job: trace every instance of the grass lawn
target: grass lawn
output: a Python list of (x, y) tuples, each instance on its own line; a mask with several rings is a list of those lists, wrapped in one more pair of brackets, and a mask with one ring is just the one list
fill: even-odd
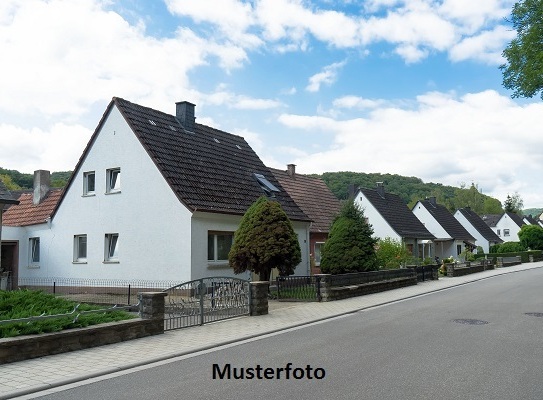
[[(51, 315), (71, 313), (78, 303), (57, 297), (40, 291), (22, 290), (15, 291), (0, 291), (0, 321), (46, 315)], [(104, 306), (81, 304), (76, 312), (69, 316), (37, 321), (0, 325), (0, 338), (12, 337), (21, 335), (57, 332), (65, 329), (78, 328), (102, 323), (118, 321), (134, 318), (134, 315), (122, 310), (110, 312), (99, 312), (80, 316), (75, 322), (74, 320), (78, 312), (83, 311), (104, 309)]]

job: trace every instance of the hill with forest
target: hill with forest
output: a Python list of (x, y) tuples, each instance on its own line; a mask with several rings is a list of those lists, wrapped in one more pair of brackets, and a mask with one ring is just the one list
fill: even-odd
[[(23, 173), (16, 170), (11, 170), (0, 167), (0, 178), (9, 190), (19, 190), (32, 189), (33, 185), (33, 174)], [(51, 187), (64, 187), (72, 174), (72, 171), (63, 171), (59, 172), (55, 172), (51, 173)]]
[(393, 174), (347, 172), (328, 172), (320, 175), (311, 175), (321, 178), (338, 198), (345, 200), (348, 196), (348, 187), (353, 184), (365, 188), (375, 188), (377, 182), (384, 182), (385, 191), (399, 196), (411, 207), (415, 205), (418, 200), (422, 200), (428, 197), (436, 197), (437, 202), (444, 205), (452, 212), (459, 208), (470, 207), (478, 214), (498, 214), (504, 211), (499, 200), (481, 193), (477, 185), (473, 183), (469, 186), (456, 187), (444, 185), (437, 183), (426, 183), (416, 177), (409, 177)]
[[(425, 183), (420, 178), (389, 174), (349, 172), (328, 172), (320, 175), (311, 175), (322, 179), (336, 196), (340, 199), (347, 199), (349, 185), (354, 185), (366, 188), (374, 188), (377, 182), (383, 182), (387, 192), (399, 195), (411, 208), (417, 201), (430, 197), (436, 197), (437, 202), (444, 205), (452, 212), (459, 208), (470, 206), (477, 214), (498, 214), (504, 211), (499, 200), (481, 193), (477, 185), (458, 187), (449, 186), (438, 183)], [(31, 189), (33, 185), (33, 174), (27, 174), (14, 170), (0, 168), (0, 179), (5, 183), (9, 190)], [(51, 173), (51, 187), (64, 187), (71, 176), (72, 171), (64, 171)]]

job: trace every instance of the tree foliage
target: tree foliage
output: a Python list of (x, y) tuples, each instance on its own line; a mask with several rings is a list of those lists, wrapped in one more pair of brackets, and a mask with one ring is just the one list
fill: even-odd
[(506, 199), (504, 202), (504, 211), (509, 212), (515, 213), (521, 215), (522, 215), (523, 201), (521, 197), (518, 193), (519, 192), (515, 192), (512, 196), (508, 194)]
[(21, 190), (21, 187), (13, 181), (13, 180), (10, 175), (4, 174), (0, 174), (0, 179), (4, 184), (7, 189), (11, 191), (14, 190)]
[(375, 252), (376, 239), (372, 237), (373, 233), (371, 226), (367, 223), (362, 210), (359, 209), (353, 200), (347, 200), (343, 206), (340, 213), (331, 226), (329, 236), (323, 247), (320, 267), (323, 273), (337, 274), (351, 272), (378, 270), (377, 258)]
[[(16, 170), (11, 170), (5, 169), (0, 167), (0, 174), (2, 177), (1, 179), (6, 183), (5, 179), (9, 180), (10, 184), (12, 183), (14, 188), (9, 190), (32, 189), (33, 187), (33, 174), (23, 173)], [(72, 171), (62, 171), (58, 172), (51, 172), (51, 187), (62, 187), (66, 186), (67, 182), (70, 178), (72, 174)]]
[(543, 0), (520, 0), (513, 6), (511, 20), (513, 27), (516, 31), (516, 36), (508, 45), (502, 53), (507, 62), (500, 66), (503, 76), (503, 86), (508, 89), (513, 90), (512, 98), (521, 97), (530, 98), (540, 93), (543, 100)]
[(376, 253), (378, 264), (381, 267), (389, 269), (398, 268), (410, 258), (410, 254), (404, 245), (400, 242), (389, 237), (379, 240), (377, 247)]
[(519, 242), (505, 242), (503, 243), (494, 245), (490, 247), (489, 252), (492, 253), (510, 253), (521, 252), (526, 250), (524, 246)]
[(239, 274), (248, 270), (259, 274), (261, 280), (268, 281), (273, 268), (278, 268), (281, 275), (292, 275), (296, 267), (301, 261), (301, 251), (297, 236), (288, 217), (277, 202), (269, 200), (265, 197), (261, 197), (246, 211), (234, 236), (234, 242), (229, 253), (229, 262), (235, 273)]
[(518, 234), (520, 241), (520, 243), (524, 248), (534, 250), (543, 250), (543, 228), (537, 225), (523, 225), (520, 230)]

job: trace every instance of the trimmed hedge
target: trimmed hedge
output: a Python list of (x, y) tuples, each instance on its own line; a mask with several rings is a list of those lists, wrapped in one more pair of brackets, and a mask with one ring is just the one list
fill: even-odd
[(475, 257), (477, 259), (484, 258), (485, 256), (495, 264), (497, 257), (510, 257), (521, 256), (521, 262), (525, 263), (529, 262), (529, 256), (532, 254), (534, 261), (539, 261), (543, 259), (542, 250), (532, 250), (530, 251), (515, 252), (505, 253), (500, 253), (480, 254), (476, 254)]

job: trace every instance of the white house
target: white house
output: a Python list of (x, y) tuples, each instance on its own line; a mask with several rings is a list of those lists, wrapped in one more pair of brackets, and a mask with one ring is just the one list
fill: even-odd
[(489, 253), (490, 247), (503, 242), (489, 226), (484, 221), (481, 217), (468, 207), (459, 209), (455, 212), (454, 216), (460, 223), (475, 239), (475, 245), (483, 248), (484, 253)]
[[(176, 115), (171, 115), (117, 98), (113, 98), (84, 151), (65, 189), (60, 194), (50, 216), (41, 223), (29, 225), (13, 224), (7, 233), (12, 241), (18, 241), (18, 276), (23, 277), (63, 277), (86, 278), (186, 281), (208, 276), (235, 276), (226, 261), (234, 234), (245, 211), (258, 197), (265, 195), (280, 203), (292, 222), (302, 250), (302, 261), (295, 270), (297, 274), (309, 275), (309, 219), (283, 189), (273, 175), (243, 138), (196, 123), (194, 115), (195, 106), (187, 102), (176, 103)], [(13, 206), (4, 215), (16, 214), (19, 206)]]
[(452, 256), (456, 258), (467, 249), (472, 249), (475, 245), (475, 239), (443, 205), (437, 204), (435, 196), (430, 198), (417, 202), (412, 209), (413, 213), (435, 237), (434, 243), (435, 245), (435, 255), (442, 259)]
[(519, 240), (518, 233), (523, 225), (525, 225), (525, 223), (521, 217), (514, 213), (510, 212), (505, 212), (497, 221), (494, 226), (491, 226), (491, 228), (497, 235), (501, 239), (505, 242), (518, 242)]
[(380, 239), (390, 238), (400, 242), (404, 243), (411, 254), (418, 258), (434, 257), (434, 251), (432, 242), (435, 238), (415, 216), (399, 196), (385, 192), (383, 184), (379, 182), (375, 190), (371, 189), (359, 188), (354, 192), (354, 201), (364, 212), (364, 214), (374, 231), (374, 236)]

